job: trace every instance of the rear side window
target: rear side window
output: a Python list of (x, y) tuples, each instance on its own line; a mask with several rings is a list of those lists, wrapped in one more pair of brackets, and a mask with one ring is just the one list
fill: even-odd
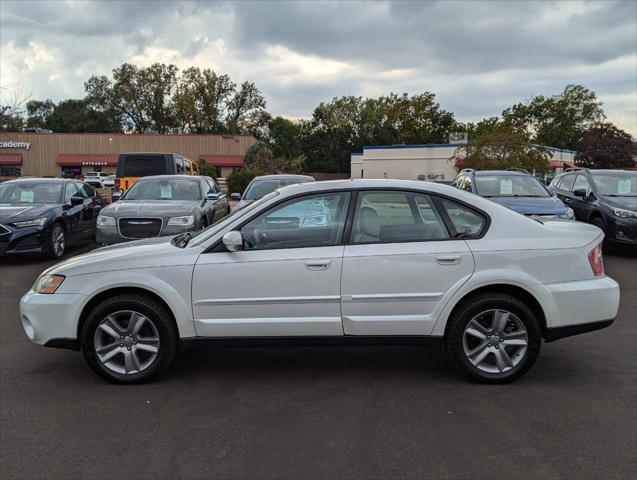
[(174, 172), (166, 172), (166, 161), (164, 156), (160, 155), (129, 155), (120, 158), (117, 173), (118, 177), (139, 177), (155, 175), (171, 174)]
[(441, 218), (427, 195), (407, 192), (386, 191), (388, 192), (363, 192), (359, 193), (352, 231), (351, 243), (355, 244), (372, 243), (397, 243), (447, 239), (448, 235)]
[(176, 156), (175, 159), (176, 170), (176, 174), (184, 174), (186, 173), (184, 169), (184, 160), (181, 156)]
[(486, 224), (486, 218), (482, 215), (468, 207), (446, 199), (440, 201), (455, 230), (455, 236), (461, 236), (465, 238), (479, 236), (482, 232)]

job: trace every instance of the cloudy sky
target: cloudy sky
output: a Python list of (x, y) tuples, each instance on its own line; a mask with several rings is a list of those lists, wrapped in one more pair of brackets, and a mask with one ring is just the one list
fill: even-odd
[(125, 61), (147, 66), (154, 62), (176, 63), (181, 68), (193, 65), (229, 74), (235, 82), (253, 80), (265, 95), (270, 113), (295, 118), (308, 116), (319, 102), (343, 95), (377, 96), (391, 91), (416, 93), (428, 90), (435, 93), (442, 107), (455, 113), (459, 120), (466, 121), (499, 114), (504, 108), (537, 94), (549, 95), (560, 92), (567, 83), (579, 83), (597, 92), (610, 119), (637, 138), (637, 4), (634, 0), (591, 2), (525, 2), (521, 1), (467, 2), (444, 1), (436, 2), (237, 2), (117, 1), (105, 2), (0, 0), (0, 86), (4, 95), (19, 86), (34, 98), (78, 98), (84, 96), (83, 83), (91, 74), (106, 74)]

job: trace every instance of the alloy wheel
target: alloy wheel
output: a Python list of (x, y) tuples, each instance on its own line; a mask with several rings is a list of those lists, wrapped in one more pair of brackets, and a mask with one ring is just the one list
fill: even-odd
[(60, 257), (64, 254), (65, 248), (65, 235), (64, 230), (62, 226), (58, 224), (53, 228), (52, 235), (52, 244), (53, 252), (56, 257)]
[(493, 309), (482, 312), (471, 319), (466, 326), (463, 333), (463, 347), (464, 353), (471, 364), (479, 370), (486, 373), (495, 374), (506, 372), (517, 366), (523, 358), (527, 350), (529, 340), (528, 333), (522, 321), (514, 313), (500, 309)]
[(94, 340), (95, 351), (98, 359), (104, 367), (116, 373), (128, 375), (139, 373), (149, 368), (157, 358), (160, 346), (159, 333), (154, 323), (147, 317), (137, 312), (129, 310), (122, 310), (109, 315), (102, 320), (95, 331)]

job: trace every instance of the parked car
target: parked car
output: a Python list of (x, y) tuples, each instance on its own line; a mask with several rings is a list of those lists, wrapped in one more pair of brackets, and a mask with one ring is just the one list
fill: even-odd
[(183, 156), (173, 153), (134, 152), (132, 153), (123, 153), (119, 155), (115, 181), (115, 185), (118, 191), (124, 192), (129, 188), (140, 178), (148, 176), (169, 175), (184, 175), (199, 176), (198, 164), (193, 160)]
[(527, 172), (522, 170), (493, 170), (477, 171), (470, 169), (464, 169), (452, 180), (452, 185), (457, 188), (471, 192), (505, 206), (519, 213), (530, 216), (536, 216), (548, 218), (574, 219), (574, 211), (553, 194), (538, 180)]
[(84, 181), (95, 188), (102, 188), (103, 182), (107, 177), (107, 175), (100, 172), (87, 172), (84, 177)]
[(31, 253), (39, 253), (51, 258), (61, 258), (68, 246), (81, 240), (95, 238), (95, 222), (99, 212), (106, 204), (105, 200), (96, 194), (95, 190), (88, 184), (77, 180), (28, 178), (9, 181), (0, 184), (0, 254)]
[(592, 170), (580, 168), (568, 170), (554, 179), (549, 188), (574, 210), (576, 218), (581, 221), (591, 223), (604, 231), (606, 241), (613, 245), (619, 244), (637, 246), (637, 171), (631, 170)]
[(261, 198), (271, 192), (281, 187), (289, 185), (316, 181), (313, 177), (304, 175), (296, 175), (278, 174), (276, 175), (267, 175), (256, 177), (248, 185), (243, 195), (235, 192), (231, 194), (231, 199), (239, 201), (234, 208), (236, 210), (240, 209)]
[(96, 239), (99, 244), (111, 244), (143, 238), (172, 235), (179, 233), (199, 230), (213, 223), (229, 213), (229, 205), (227, 197), (211, 178), (198, 176), (164, 175), (141, 178), (116, 202), (103, 209), (97, 221), (97, 230)]
[(106, 188), (111, 188), (111, 189), (115, 188), (115, 180), (116, 176), (114, 175), (107, 175), (102, 181), (102, 186)]
[[(610, 326), (618, 311), (619, 284), (605, 275), (600, 246), (604, 233), (586, 223), (546, 221), (522, 216), (494, 202), (454, 188), (430, 182), (362, 179), (290, 185), (271, 193), (195, 235), (181, 234), (168, 239), (150, 239), (102, 248), (58, 264), (44, 271), (20, 303), (21, 318), (26, 335), (37, 344), (81, 350), (90, 367), (102, 378), (117, 383), (140, 383), (159, 376), (172, 362), (180, 347), (195, 344), (280, 344), (283, 340), (297, 344), (325, 342), (334, 345), (377, 343), (442, 343), (452, 363), (471, 378), (486, 383), (505, 383), (522, 376), (535, 363), (543, 340), (549, 341)], [(330, 211), (329, 219), (306, 223), (303, 219), (316, 217), (317, 204)]]

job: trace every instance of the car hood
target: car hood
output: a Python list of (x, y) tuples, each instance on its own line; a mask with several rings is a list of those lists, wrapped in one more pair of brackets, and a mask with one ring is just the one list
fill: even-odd
[(504, 206), (524, 215), (542, 215), (561, 214), (566, 212), (567, 208), (559, 198), (553, 196), (549, 197), (493, 197), (488, 199)]
[(188, 215), (200, 205), (200, 201), (157, 201), (147, 200), (131, 201), (121, 200), (111, 204), (102, 210), (102, 214), (119, 217), (134, 215), (152, 216), (155, 215)]
[(187, 248), (179, 248), (170, 243), (171, 237), (156, 237), (99, 248), (90, 252), (70, 258), (47, 269), (44, 273), (53, 273), (68, 276), (99, 273), (113, 271), (165, 267), (174, 266), (193, 265), (202, 249), (197, 247)]
[(20, 221), (36, 219), (46, 216), (53, 210), (59, 207), (59, 205), (53, 204), (33, 204), (29, 205), (21, 204), (14, 204), (0, 203), (0, 223), (12, 223)]
[(626, 209), (634, 211), (637, 211), (637, 197), (614, 197), (604, 196), (603, 198), (605, 203), (610, 206)]

